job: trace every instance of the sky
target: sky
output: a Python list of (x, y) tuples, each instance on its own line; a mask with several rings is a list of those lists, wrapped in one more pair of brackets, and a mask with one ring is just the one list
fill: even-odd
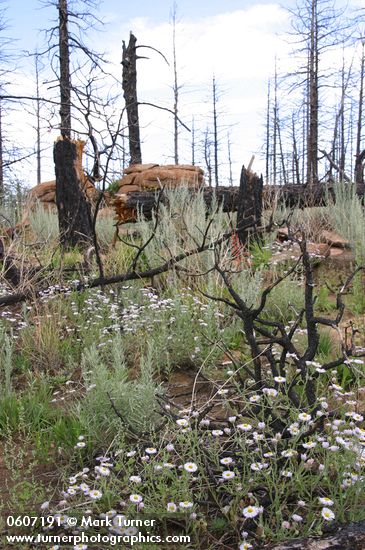
[[(291, 0), (279, 3), (266, 0), (177, 0), (177, 17), (176, 38), (178, 79), (181, 86), (179, 107), (180, 117), (189, 127), (194, 116), (197, 133), (196, 140), (201, 142), (204, 129), (212, 123), (211, 81), (214, 73), (219, 92), (218, 119), (220, 142), (219, 156), (221, 185), (228, 185), (228, 132), (230, 137), (234, 184), (238, 184), (241, 164), (248, 165), (252, 155), (256, 156), (253, 168), (258, 172), (264, 172), (263, 146), (265, 139), (265, 125), (268, 79), (273, 77), (276, 58), (279, 70), (289, 71), (293, 66), (287, 35), (290, 25), (290, 16), (285, 7), (295, 8), (295, 2)], [(170, 61), (169, 67), (158, 54), (146, 50), (149, 59), (138, 61), (138, 100), (172, 108), (173, 96), (171, 0), (142, 0), (131, 2), (116, 0), (103, 0), (96, 14), (105, 25), (100, 34), (93, 31), (88, 34), (94, 49), (105, 52), (115, 75), (121, 79), (121, 50), (122, 40), (128, 41), (129, 31), (133, 31), (138, 40), (137, 44), (146, 44), (160, 50)], [(8, 34), (16, 39), (16, 50), (32, 51), (44, 47), (44, 30), (53, 26), (57, 16), (56, 7), (42, 7), (40, 0), (12, 0), (7, 3)], [(141, 105), (140, 114), (143, 162), (171, 163), (173, 151), (173, 120), (170, 114)], [(34, 118), (25, 113), (30, 107), (11, 114), (11, 126), (14, 137), (30, 148), (35, 144)], [(12, 92), (17, 93), (34, 91), (34, 71), (32, 62), (24, 55), (18, 61), (19, 69), (12, 79)], [(59, 132), (45, 127), (42, 133), (42, 145), (44, 149), (42, 180), (54, 179), (52, 156), (52, 144)], [(180, 127), (180, 163), (191, 163), (191, 134)], [(29, 162), (21, 175), (27, 186), (33, 186), (36, 180), (35, 162)], [(352, 0), (360, 5), (362, 0)]]

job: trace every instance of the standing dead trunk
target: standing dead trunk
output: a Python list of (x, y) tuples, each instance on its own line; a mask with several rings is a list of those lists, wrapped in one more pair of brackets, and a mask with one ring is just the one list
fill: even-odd
[(136, 63), (137, 59), (136, 50), (136, 38), (131, 31), (127, 48), (123, 40), (123, 50), (122, 63), (123, 69), (122, 84), (127, 114), (129, 135), (130, 165), (142, 163), (138, 109), (137, 88), (137, 74)]
[(90, 206), (82, 189), (83, 181), (81, 165), (83, 142), (76, 142), (65, 138), (57, 141), (54, 147), (54, 157), (56, 176), (56, 201), (58, 212), (60, 236), (60, 244), (64, 249), (74, 247), (79, 245), (84, 246), (89, 246), (92, 241), (92, 220)]
[(308, 109), (308, 114), (309, 118), (308, 123), (307, 150), (307, 184), (310, 188), (318, 184), (318, 118), (319, 102), (318, 79), (318, 64), (319, 60), (318, 37), (318, 21), (317, 0), (312, 0), (311, 9), (311, 20), (310, 37), (308, 67), (308, 91), (309, 95), (308, 100), (309, 104)]
[(59, 77), (60, 89), (60, 127), (62, 139), (58, 140), (54, 146), (54, 157), (56, 181), (56, 201), (58, 213), (60, 236), (60, 244), (63, 249), (90, 243), (92, 232), (92, 223), (90, 209), (81, 186), (83, 181), (82, 156), (83, 142), (75, 142), (71, 140), (71, 88), (69, 36), (68, 23), (68, 17), (69, 13), (67, 0), (59, 0), (58, 6), (59, 18), (59, 51), (60, 73)]
[(69, 34), (68, 27), (68, 7), (67, 0), (59, 0), (58, 8), (59, 14), (59, 52), (60, 74), (59, 83), (60, 81), (60, 107), (61, 129), (61, 135), (64, 137), (71, 138), (71, 87), (70, 64)]
[(217, 87), (214, 74), (213, 77), (213, 120), (214, 142), (214, 169), (215, 185), (217, 188), (219, 184), (218, 161), (218, 139), (217, 116), (217, 103), (218, 99), (217, 94)]
[(41, 132), (40, 109), (40, 97), (39, 74), (40, 70), (39, 63), (39, 57), (38, 52), (35, 57), (36, 94), (37, 99), (36, 104), (36, 117), (37, 123), (36, 127), (37, 145), (37, 185), (41, 184)]
[(4, 179), (3, 160), (3, 142), (2, 121), (2, 109), (1, 100), (0, 102), (0, 204), (2, 204), (4, 200)]
[[(247, 246), (250, 239), (259, 237), (259, 228), (261, 227), (262, 209), (263, 178), (246, 169), (243, 165), (241, 172), (239, 193), (238, 197), (237, 218), (237, 233), (239, 241), (242, 246)], [(242, 227), (247, 226), (247, 222), (250, 222), (250, 229), (245, 229)]]
[(355, 182), (358, 184), (364, 184), (364, 172), (365, 150), (361, 151), (362, 131), (363, 108), (364, 94), (364, 83), (365, 61), (365, 40), (362, 45), (362, 52), (360, 74), (360, 88), (359, 93), (358, 116), (357, 125), (356, 144), (355, 161), (354, 174)]

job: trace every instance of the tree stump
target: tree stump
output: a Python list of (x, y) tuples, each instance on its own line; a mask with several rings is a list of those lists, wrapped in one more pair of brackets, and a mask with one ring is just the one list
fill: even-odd
[(84, 177), (82, 169), (82, 154), (83, 142), (76, 142), (66, 138), (57, 140), (54, 146), (54, 156), (56, 179), (56, 202), (58, 213), (60, 236), (60, 243), (63, 248), (69, 248), (77, 246), (89, 246), (92, 240), (92, 221), (90, 204), (89, 204), (83, 191)]
[[(263, 178), (258, 176), (252, 172), (248, 170), (243, 166), (241, 171), (240, 184), (238, 196), (237, 217), (237, 223), (236, 230), (239, 241), (242, 247), (247, 247), (249, 240), (255, 238), (259, 238), (261, 224), (263, 201), (262, 202), (263, 190)], [(249, 228), (246, 227), (249, 222)]]

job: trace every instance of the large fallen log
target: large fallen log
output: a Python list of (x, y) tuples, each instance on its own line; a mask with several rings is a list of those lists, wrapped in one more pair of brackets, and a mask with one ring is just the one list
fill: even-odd
[(312, 538), (303, 538), (280, 543), (264, 548), (268, 550), (365, 550), (365, 521), (360, 522), (354, 523), (341, 527), (341, 529), (330, 535)]
[[(314, 189), (310, 189), (304, 186), (292, 185), (278, 187), (268, 186), (263, 187), (263, 198), (264, 206), (269, 206), (276, 202), (292, 207), (323, 206), (327, 204), (329, 198), (335, 201), (335, 194), (333, 186), (319, 186)], [(153, 211), (156, 205), (158, 191), (152, 192), (153, 191), (137, 192), (138, 191), (117, 195), (114, 201), (117, 217), (119, 223), (134, 222), (137, 218), (137, 212), (140, 210), (147, 219), (151, 219)], [(221, 204), (224, 212), (232, 212), (237, 211), (239, 204), (239, 187), (233, 187), (203, 188), (204, 199), (209, 209), (215, 196), (219, 205)], [(364, 185), (357, 185), (357, 195), (364, 197)], [(167, 196), (164, 192), (160, 198), (162, 203), (166, 202)], [(192, 194), (200, 191), (191, 189)]]
[[(134, 222), (137, 218), (138, 211), (140, 211), (146, 219), (151, 219), (153, 211), (155, 209), (159, 192), (144, 191), (146, 192), (131, 192), (127, 194), (117, 195), (114, 201), (114, 204), (117, 215), (118, 223)], [(223, 212), (232, 212), (237, 210), (239, 189), (238, 187), (220, 187), (213, 190), (212, 188), (204, 188), (203, 191), (204, 200), (208, 208), (212, 207), (213, 200), (216, 198), (217, 202), (223, 206)], [(168, 199), (168, 195), (164, 191), (160, 197), (161, 203), (166, 203)], [(192, 194), (198, 190), (191, 190)]]

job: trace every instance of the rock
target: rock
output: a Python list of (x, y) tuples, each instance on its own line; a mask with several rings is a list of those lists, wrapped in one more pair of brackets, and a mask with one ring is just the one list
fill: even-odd
[(331, 258), (340, 256), (344, 254), (343, 250), (339, 248), (335, 248), (331, 247), (330, 250), (330, 256)]
[(156, 164), (151, 163), (149, 164), (135, 164), (130, 166), (124, 170), (124, 174), (139, 173), (152, 168), (159, 166), (160, 165)]
[[(274, 252), (270, 260), (270, 265), (275, 265), (281, 263), (293, 261), (297, 261), (301, 255), (301, 251), (300, 247), (298, 243), (290, 243), (285, 249)], [(326, 244), (322, 243), (307, 243), (307, 248), (310, 258), (317, 262), (321, 261), (326, 258), (330, 256), (330, 247)]]
[(319, 256), (325, 258), (329, 256), (330, 254), (330, 248), (328, 244), (316, 243), (307, 243), (307, 249), (310, 256)]
[(135, 184), (130, 184), (132, 185), (122, 185), (119, 189), (117, 194), (123, 194), (138, 191), (140, 191), (140, 186), (139, 186)]
[(123, 176), (123, 178), (119, 180), (119, 185), (128, 185), (133, 184), (137, 174), (137, 172), (135, 173), (129, 173)]
[(168, 188), (175, 188), (184, 185), (189, 187), (198, 188), (204, 185), (203, 174), (203, 170), (198, 167), (190, 165), (170, 165), (160, 166), (156, 164), (140, 164), (130, 166), (124, 171), (124, 175), (120, 182), (120, 186), (117, 194), (121, 194), (131, 192), (147, 190), (157, 190), (164, 186)]
[(349, 248), (350, 244), (348, 240), (344, 239), (342, 236), (337, 233), (333, 231), (331, 231), (323, 230), (320, 235), (320, 241), (328, 244), (333, 247), (340, 248)]

